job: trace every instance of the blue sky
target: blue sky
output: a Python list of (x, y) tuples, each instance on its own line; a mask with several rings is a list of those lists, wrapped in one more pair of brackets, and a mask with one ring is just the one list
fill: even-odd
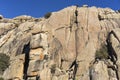
[(7, 18), (11, 18), (21, 15), (29, 15), (35, 17), (40, 17), (44, 15), (45, 13), (50, 12), (57, 11), (62, 9), (68, 6), (74, 5), (78, 4), (76, 5), (83, 6), (81, 5), (86, 4), (90, 6), (104, 7), (109, 7), (115, 10), (116, 10), (120, 9), (120, 0), (0, 0), (0, 14)]

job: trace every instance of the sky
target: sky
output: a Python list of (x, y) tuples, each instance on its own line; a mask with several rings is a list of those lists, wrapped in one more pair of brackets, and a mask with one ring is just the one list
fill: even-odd
[(120, 0), (0, 0), (0, 14), (7, 18), (13, 18), (17, 16), (23, 15), (27, 15), (32, 16), (38, 18), (43, 16), (48, 12), (53, 12), (58, 11), (64, 8), (69, 6), (76, 5), (83, 6), (81, 5), (87, 4), (89, 6), (95, 6), (104, 8), (108, 7), (113, 9), (114, 10), (119, 10), (120, 8)]

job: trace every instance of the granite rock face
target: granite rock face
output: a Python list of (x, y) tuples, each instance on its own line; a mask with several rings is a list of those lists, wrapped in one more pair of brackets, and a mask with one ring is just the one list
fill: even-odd
[[(1, 18), (0, 21), (0, 53), (3, 53), (9, 56), (10, 56), (10, 66), (4, 71), (3, 78), (6, 80), (12, 79), (13, 80), (31, 80), (29, 79), (36, 80), (119, 80), (120, 78), (120, 23), (120, 13), (116, 12), (111, 9), (107, 8), (103, 8), (89, 7), (84, 6), (82, 7), (72, 6), (63, 9), (57, 12), (52, 12), (49, 18), (34, 18), (30, 16), (24, 16), (26, 15), (21, 16), (11, 19)], [(101, 45), (105, 45), (107, 49), (106, 54), (106, 55), (103, 55), (103, 51), (102, 50), (100, 54), (96, 56), (97, 52), (103, 46)], [(107, 57), (103, 57), (107, 55)]]

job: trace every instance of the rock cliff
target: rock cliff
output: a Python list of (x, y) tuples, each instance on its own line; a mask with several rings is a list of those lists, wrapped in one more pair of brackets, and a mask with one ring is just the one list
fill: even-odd
[(49, 18), (34, 18), (30, 16), (19, 16), (12, 19), (8, 19), (1, 17), (0, 22), (0, 53), (6, 54), (6, 55), (10, 56), (10, 63), (9, 67), (5, 70), (2, 76), (5, 80), (57, 80), (119, 80), (120, 78), (120, 22), (120, 13), (108, 8), (100, 8), (83, 6), (83, 7), (72, 6), (63, 9), (57, 12), (53, 12), (47, 17)]

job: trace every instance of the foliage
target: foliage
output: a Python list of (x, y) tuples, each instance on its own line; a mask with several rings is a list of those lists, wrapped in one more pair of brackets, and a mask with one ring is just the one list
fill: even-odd
[(106, 45), (103, 45), (103, 47), (102, 45), (100, 49), (96, 51), (95, 58), (98, 59), (107, 59), (109, 55), (108, 56), (108, 51)]
[(1, 53), (0, 54), (0, 74), (1, 74), (6, 70), (4, 69), (8, 68), (9, 65), (9, 61), (10, 57), (5, 54)]
[(4, 80), (4, 78), (0, 77), (0, 80)]
[(4, 78), (0, 77), (0, 80), (4, 80)]
[(57, 64), (53, 64), (52, 66), (51, 64), (51, 73), (54, 74), (55, 73), (56, 65)]
[(44, 17), (44, 18), (48, 19), (51, 15), (53, 13), (49, 12), (45, 14)]
[(117, 11), (120, 13), (120, 10)]

